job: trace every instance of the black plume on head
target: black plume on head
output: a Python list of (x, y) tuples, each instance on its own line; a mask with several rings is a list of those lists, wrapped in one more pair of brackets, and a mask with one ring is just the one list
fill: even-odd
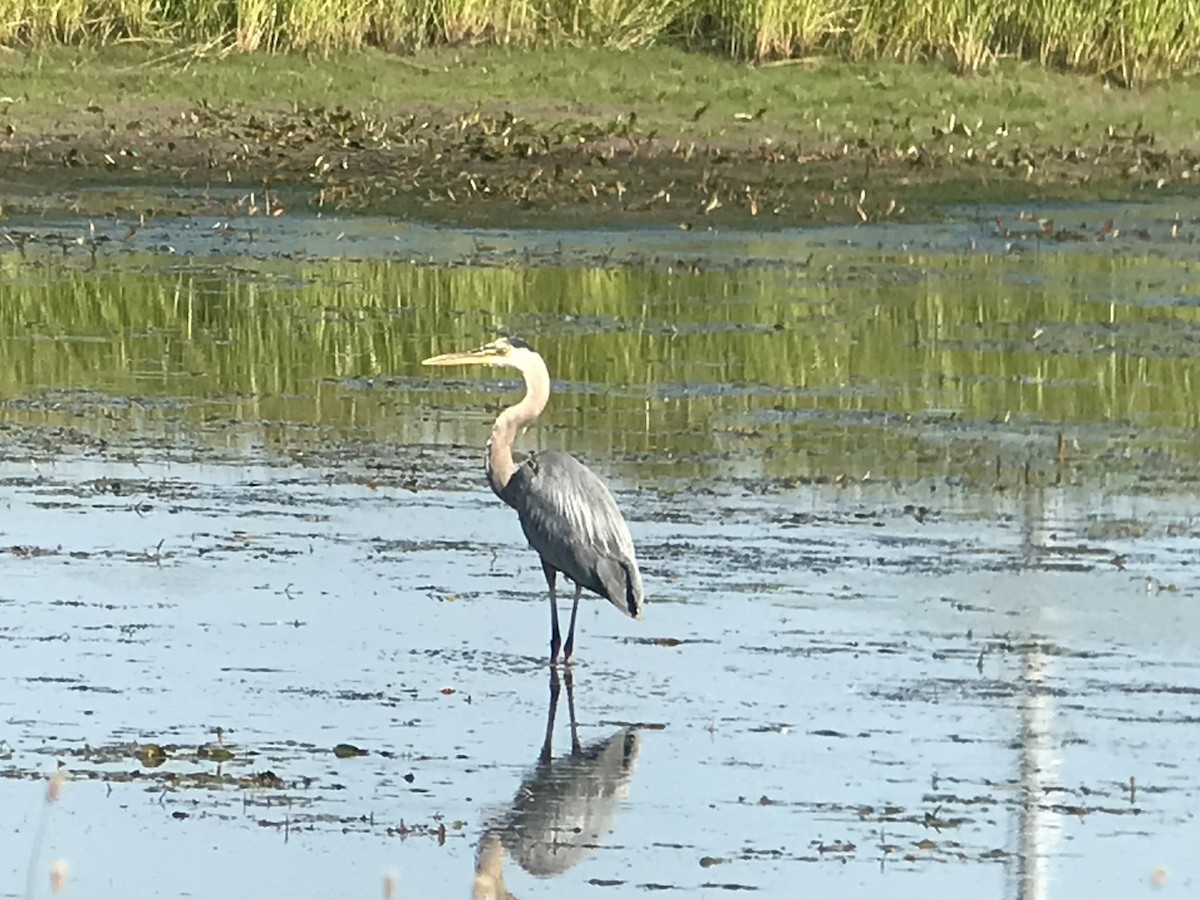
[(515, 348), (528, 349), (532, 350), (533, 349), (527, 342), (520, 338), (516, 337), (508, 337), (507, 340), (510, 346)]

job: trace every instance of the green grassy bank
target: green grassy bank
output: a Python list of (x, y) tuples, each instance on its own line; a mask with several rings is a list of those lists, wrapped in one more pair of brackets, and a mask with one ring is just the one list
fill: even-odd
[(1200, 60), (1200, 19), (1191, 0), (866, 0), (852, 3), (845, 0), (0, 0), (0, 43), (10, 46), (62, 43), (162, 42), (200, 44), (240, 51), (311, 50), (326, 52), (370, 46), (406, 52), (430, 46), (473, 44), (516, 45), (593, 45), (625, 49), (665, 42), (734, 58), (764, 61), (828, 55), (854, 60), (942, 60), (962, 72), (979, 71), (1003, 57), (1037, 61), (1049, 67), (1099, 74), (1125, 86), (1195, 71)]
[(821, 59), (801, 66), (753, 66), (673, 47), (637, 49), (538, 47), (430, 48), (403, 56), (372, 49), (325, 54), (232, 54), (130, 43), (100, 47), (52, 46), (0, 54), (0, 216), (54, 207), (87, 215), (130, 214), (113, 196), (83, 188), (140, 186), (158, 193), (137, 201), (136, 210), (176, 208), (161, 188), (231, 185), (247, 190), (298, 188), (301, 193), (287, 208), (354, 210), (455, 224), (554, 227), (663, 224), (680, 227), (772, 227), (923, 218), (944, 203), (1042, 203), (1048, 200), (1122, 200), (1191, 189), (1200, 172), (1200, 91), (1182, 79), (1122, 91), (1086, 74), (1055, 72), (1035, 63), (1003, 60), (984, 73), (962, 78), (937, 65)]

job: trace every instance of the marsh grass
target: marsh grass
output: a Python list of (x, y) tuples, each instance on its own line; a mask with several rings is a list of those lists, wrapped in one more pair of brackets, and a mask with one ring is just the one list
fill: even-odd
[(1017, 25), (1029, 46), (1030, 55), (1036, 53), (1038, 60), (1044, 65), (1069, 69), (1084, 68), (1090, 60), (1099, 60), (1109, 11), (1105, 3), (1079, 3), (1074, 0), (1035, 0), (1022, 6), (1017, 14)]
[(620, 49), (627, 49), (651, 45), (667, 34), (689, 14), (695, 0), (569, 0), (559, 9), (558, 18), (566, 34), (574, 40)]
[(277, 16), (278, 4), (270, 0), (235, 0), (236, 4), (235, 29), (235, 47), (242, 52), (250, 52), (276, 49), (281, 45), (280, 22)]
[(301, 49), (326, 53), (368, 46), (409, 50), (432, 45), (494, 44), (523, 46), (569, 42), (624, 49), (669, 41), (685, 46), (714, 47), (739, 60), (767, 61), (821, 54), (850, 58), (940, 61), (963, 73), (981, 72), (1003, 56), (1034, 60), (1044, 65), (1103, 75), (1128, 86), (1200, 70), (1200, 20), (1193, 0), (862, 0), (854, 4), (835, 0), (182, 0), (0, 0), (0, 41), (9, 44), (87, 43), (105, 44), (120, 40), (227, 41), (232, 48), (245, 52)]
[(1025, 56), (1025, 36), (1030, 26), (1020, 19), (1021, 6), (1013, 0), (922, 0), (908, 4), (901, 0), (873, 0), (863, 7), (863, 13), (851, 34), (851, 54), (857, 58), (888, 57), (906, 61), (925, 60), (945, 61), (959, 73), (977, 73), (1002, 56)]
[(87, 39), (109, 41), (131, 34), (168, 33), (174, 26), (171, 20), (158, 16), (156, 0), (0, 0), (0, 42), (56, 42), (73, 43)]
[(529, 45), (537, 41), (545, 15), (532, 0), (434, 0), (434, 19), (438, 26), (438, 42), (454, 45), (480, 43)]
[(307, 0), (300, 2), (292, 1), (287, 7), (283, 20), (283, 29), (288, 45), (307, 48), (327, 53), (345, 47), (359, 46), (372, 27), (373, 0)]
[(369, 31), (363, 38), (366, 43), (391, 51), (403, 51), (410, 52), (422, 49), (430, 45), (434, 39), (437, 10), (437, 0), (379, 0), (374, 8)]
[(838, 44), (848, 32), (849, 23), (845, 13), (846, 5), (836, 0), (723, 0), (716, 0), (717, 5), (709, 13), (725, 35), (723, 41), (734, 58), (749, 58), (759, 62), (778, 59), (804, 57)]
[(1115, 75), (1124, 84), (1135, 84), (1195, 68), (1200, 49), (1200, 11), (1195, 2), (1180, 2), (1171, 0), (1158, 4), (1115, 0), (1113, 27), (1105, 32), (1105, 39), (1100, 46), (1101, 68)]

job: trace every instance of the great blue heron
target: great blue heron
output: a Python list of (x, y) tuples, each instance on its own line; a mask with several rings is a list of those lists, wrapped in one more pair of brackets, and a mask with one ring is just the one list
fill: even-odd
[[(522, 340), (501, 338), (476, 350), (439, 355), (422, 361), (425, 366), (482, 365), (513, 367), (522, 373), (527, 391), (522, 401), (505, 409), (495, 420), (487, 446), (486, 472), (491, 487), (498, 497), (516, 510), (527, 541), (540, 556), (549, 591), (551, 614), (551, 665), (555, 664), (561, 646), (564, 663), (570, 663), (580, 596), (584, 588), (609, 600), (620, 610), (637, 620), (643, 609), (643, 588), (630, 532), (612, 496), (599, 477), (568, 453), (550, 450), (533, 455), (517, 467), (511, 454), (516, 436), (542, 413), (550, 395), (550, 378), (544, 359)], [(566, 644), (561, 643), (556, 601), (556, 572), (575, 583), (575, 592)]]

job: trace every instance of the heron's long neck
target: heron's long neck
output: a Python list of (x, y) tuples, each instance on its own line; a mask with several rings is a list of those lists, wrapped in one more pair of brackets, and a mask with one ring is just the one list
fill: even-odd
[(487, 473), (493, 491), (503, 498), (503, 492), (516, 470), (512, 452), (517, 435), (540, 415), (547, 403), (550, 392), (548, 371), (540, 356), (534, 358), (528, 368), (522, 370), (526, 386), (526, 394), (522, 401), (504, 410), (495, 421), (488, 444)]

